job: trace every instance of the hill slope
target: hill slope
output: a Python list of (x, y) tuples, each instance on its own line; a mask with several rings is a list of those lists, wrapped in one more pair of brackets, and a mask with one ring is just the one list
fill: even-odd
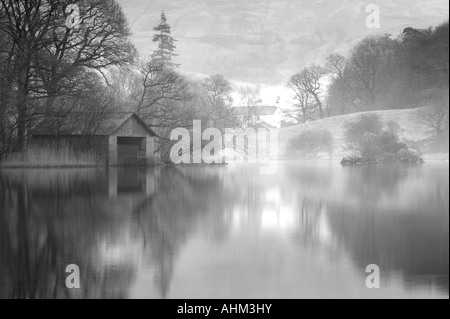
[(346, 148), (343, 125), (347, 122), (351, 122), (357, 120), (360, 115), (373, 113), (380, 115), (384, 122), (395, 121), (400, 125), (399, 136), (411, 148), (416, 149), (422, 153), (424, 158), (428, 160), (449, 160), (448, 149), (448, 144), (440, 150), (430, 149), (429, 144), (429, 140), (433, 137), (433, 133), (428, 126), (421, 122), (418, 115), (426, 108), (421, 109), (392, 110), (358, 113), (334, 117), (281, 129), (279, 133), (280, 153), (283, 156), (286, 152), (288, 143), (290, 139), (304, 132), (312, 130), (328, 130), (332, 135), (334, 139), (334, 151), (332, 155), (333, 158), (341, 158), (352, 154)]
[[(309, 1), (301, 0), (164, 0), (118, 0), (128, 17), (133, 34), (132, 39), (142, 56), (150, 55), (156, 47), (152, 42), (153, 28), (159, 21), (161, 11), (165, 10), (175, 38), (178, 56), (176, 62), (181, 63), (183, 72), (210, 74), (220, 73), (233, 80), (272, 85), (278, 85), (285, 82), (292, 72), (312, 62), (320, 62), (329, 54), (335, 52), (346, 53), (358, 40), (375, 33), (380, 33), (379, 29), (368, 29), (365, 25), (367, 14), (365, 9), (370, 2), (358, 0), (336, 0), (332, 1), (320, 0)], [(383, 9), (383, 26), (382, 33), (397, 33), (409, 26), (423, 28), (440, 23), (448, 14), (448, 1), (440, 0), (398, 0), (394, 1), (378, 0), (377, 4)]]

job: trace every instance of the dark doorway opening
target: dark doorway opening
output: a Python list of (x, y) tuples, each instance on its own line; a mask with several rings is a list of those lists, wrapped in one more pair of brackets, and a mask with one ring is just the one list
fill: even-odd
[(144, 137), (117, 137), (118, 157), (118, 164), (125, 166), (137, 166), (139, 159), (139, 154), (143, 149), (144, 141)]

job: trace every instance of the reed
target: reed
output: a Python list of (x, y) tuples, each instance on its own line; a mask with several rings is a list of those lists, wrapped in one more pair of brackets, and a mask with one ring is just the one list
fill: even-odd
[(30, 145), (23, 151), (11, 154), (5, 158), (5, 160), (0, 163), (0, 167), (15, 168), (20, 168), (31, 167), (35, 168), (46, 167), (77, 167), (96, 166), (100, 166), (101, 162), (97, 156), (93, 154), (78, 152), (75, 151), (67, 145), (51, 146)]

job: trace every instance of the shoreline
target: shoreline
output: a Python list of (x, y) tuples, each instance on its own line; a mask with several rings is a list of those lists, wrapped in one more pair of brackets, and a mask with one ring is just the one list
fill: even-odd
[[(225, 167), (231, 164), (235, 164), (233, 161), (228, 163), (212, 164), (171, 164), (161, 163), (149, 165), (127, 166), (123, 166), (117, 165), (113, 166), (103, 165), (48, 165), (42, 166), (43, 165), (8, 166), (4, 166), (0, 165), (0, 171), (5, 170), (48, 170), (79, 169), (96, 169), (119, 168), (127, 168), (131, 167), (136, 168), (163, 167)], [(339, 164), (343, 158), (335, 158), (327, 159), (329, 158), (307, 159), (292, 159), (282, 158), (273, 162), (283, 163), (290, 162), (322, 162), (322, 163), (326, 162)], [(430, 158), (424, 157), (425, 162), (420, 165), (435, 164), (449, 164), (450, 162), (448, 158)], [(378, 163), (375, 165), (406, 165), (401, 163)], [(240, 162), (237, 164), (258, 164), (256, 163), (250, 163)], [(356, 165), (360, 167), (365, 165)]]

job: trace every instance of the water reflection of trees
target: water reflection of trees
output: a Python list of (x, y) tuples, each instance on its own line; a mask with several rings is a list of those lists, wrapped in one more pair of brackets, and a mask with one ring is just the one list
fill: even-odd
[[(378, 264), (385, 274), (402, 273), (405, 286), (420, 285), (436, 285), (448, 293), (449, 285), (449, 255), (448, 174), (443, 174), (442, 168), (421, 168), (392, 166), (351, 167), (342, 169), (342, 176), (324, 169), (310, 169), (306, 166), (295, 169), (288, 177), (288, 181), (284, 185), (293, 185), (292, 189), (286, 188), (285, 193), (297, 193), (297, 201), (300, 214), (298, 233), (300, 243), (317, 245), (320, 241), (321, 216), (325, 214), (334, 249), (328, 250), (342, 249), (347, 250), (364, 277), (367, 264)], [(341, 180), (339, 192), (333, 186), (336, 176), (340, 176)]]
[(409, 167), (405, 167), (394, 165), (390, 166), (388, 165), (382, 166), (368, 165), (370, 166), (358, 167), (345, 167), (343, 168), (345, 175), (345, 183), (344, 185), (347, 196), (352, 196), (357, 198), (361, 201), (366, 201), (375, 202), (385, 195), (394, 197), (396, 194), (401, 183), (408, 177)]
[[(448, 194), (448, 176), (443, 176), (441, 171), (424, 173), (417, 169), (410, 172), (405, 168), (392, 168), (381, 174), (383, 170), (372, 168), (352, 171), (352, 178), (347, 179), (346, 188), (351, 191), (364, 195), (358, 206), (346, 204), (345, 199), (339, 203), (335, 202), (328, 207), (328, 220), (337, 241), (349, 251), (358, 267), (364, 273), (365, 267), (370, 264), (378, 264), (385, 274), (400, 272), (403, 276), (405, 285), (409, 286), (418, 285), (437, 285), (448, 292), (449, 286), (449, 228), (448, 199), (442, 194)], [(392, 192), (396, 191), (400, 181), (407, 179), (413, 175), (408, 184), (415, 183), (421, 186), (408, 194), (409, 204), (399, 205), (394, 201), (379, 205), (379, 196), (380, 192), (391, 193), (391, 198), (397, 198)], [(367, 181), (362, 187), (358, 181)], [(425, 190), (425, 194), (420, 191)]]
[[(125, 296), (125, 291), (109, 289), (114, 281), (129, 282), (133, 275), (131, 269), (126, 265), (113, 275), (109, 272), (98, 268), (90, 262), (90, 257), (95, 253), (94, 248), (99, 236), (113, 236), (118, 225), (106, 218), (107, 213), (96, 199), (101, 191), (100, 187), (104, 181), (98, 171), (64, 171), (32, 171), (28, 173), (17, 171), (1, 174), (0, 181), (1, 185), (0, 200), (2, 207), (0, 217), (0, 232), (1, 274), (0, 295), (4, 298), (72, 298), (84, 297), (89, 298), (115, 298)], [(65, 288), (65, 267), (70, 264), (78, 264), (82, 270), (81, 283), (83, 289), (70, 291)]]
[[(354, 260), (363, 273), (366, 266), (372, 264), (378, 264), (385, 274), (399, 272), (403, 274), (406, 285), (423, 284), (436, 284), (448, 292), (449, 272), (449, 258), (448, 217), (438, 216), (433, 212), (434, 206), (420, 208), (415, 211), (401, 212), (394, 210), (386, 211), (381, 214), (371, 211), (358, 211), (351, 208), (335, 207), (330, 208), (329, 220), (336, 237), (340, 242), (352, 255)], [(398, 213), (406, 214), (402, 217), (398, 217)], [(423, 214), (428, 211), (432, 214)]]
[[(106, 171), (97, 169), (41, 171), (0, 171), (0, 298), (127, 298), (140, 270), (136, 269), (142, 257), (145, 267), (154, 271), (153, 284), (160, 297), (170, 297), (170, 287), (180, 253), (188, 241), (199, 234), (220, 243), (236, 230), (242, 233), (257, 232), (256, 238), (263, 236), (265, 213), (270, 212), (280, 219), (285, 214), (294, 216), (285, 229), (277, 223), (272, 230), (278, 235), (289, 236), (302, 245), (315, 248), (320, 244), (325, 219), (329, 229), (325, 230), (350, 253), (363, 274), (366, 264), (375, 263), (388, 271), (403, 271), (406, 278), (423, 278), (423, 282), (436, 283), (448, 290), (448, 213), (443, 213), (441, 204), (448, 195), (448, 179), (437, 183), (438, 175), (432, 175), (428, 200), (408, 211), (400, 211), (395, 204), (380, 208), (377, 204), (384, 194), (395, 193), (401, 183), (409, 178), (408, 171), (392, 171), (383, 175), (376, 174), (372, 171), (334, 171), (330, 168), (292, 167), (288, 165), (272, 176), (259, 175), (257, 167), (236, 169), (195, 167), (162, 167), (144, 170), (131, 169)], [(82, 290), (70, 291), (65, 288), (65, 267), (69, 264), (78, 264), (82, 272)], [(342, 192), (333, 193), (337, 184)], [(359, 198), (357, 202), (349, 202), (348, 198)], [(425, 183), (420, 175), (416, 183)], [(237, 213), (241, 218), (237, 221), (233, 219)]]
[[(232, 205), (221, 197), (227, 194), (219, 174), (214, 170), (191, 168), (184, 169), (171, 167), (158, 170), (158, 185), (156, 193), (152, 200), (148, 201), (135, 212), (136, 224), (144, 240), (143, 246), (147, 260), (155, 268), (155, 282), (162, 298), (168, 297), (169, 288), (174, 269), (175, 259), (179, 253), (182, 246), (188, 239), (189, 235), (193, 233), (204, 218), (221, 218), (227, 206)], [(215, 227), (223, 227), (222, 223), (215, 223)], [(215, 229), (222, 233), (224, 229)]]
[(323, 226), (321, 223), (321, 217), (323, 216), (325, 208), (323, 202), (319, 201), (320, 202), (311, 201), (304, 197), (298, 199), (299, 213), (300, 211), (298, 226), (298, 232), (296, 236), (300, 243), (307, 246), (318, 246), (320, 243), (321, 227)]
[[(136, 275), (136, 260), (127, 255), (112, 262), (102, 260), (110, 254), (125, 253), (128, 248), (124, 243), (138, 243), (142, 250), (138, 252), (155, 271), (155, 282), (162, 297), (167, 297), (177, 255), (190, 234), (206, 214), (221, 216), (228, 202), (220, 197), (225, 193), (220, 176), (217, 172), (204, 169), (157, 168), (144, 171), (129, 170), (114, 174), (101, 170), (12, 171), (0, 173), (0, 298), (126, 298)], [(65, 288), (65, 267), (70, 264), (78, 264), (81, 270), (81, 289), (72, 291)], [(153, 187), (137, 187), (142, 178)]]

